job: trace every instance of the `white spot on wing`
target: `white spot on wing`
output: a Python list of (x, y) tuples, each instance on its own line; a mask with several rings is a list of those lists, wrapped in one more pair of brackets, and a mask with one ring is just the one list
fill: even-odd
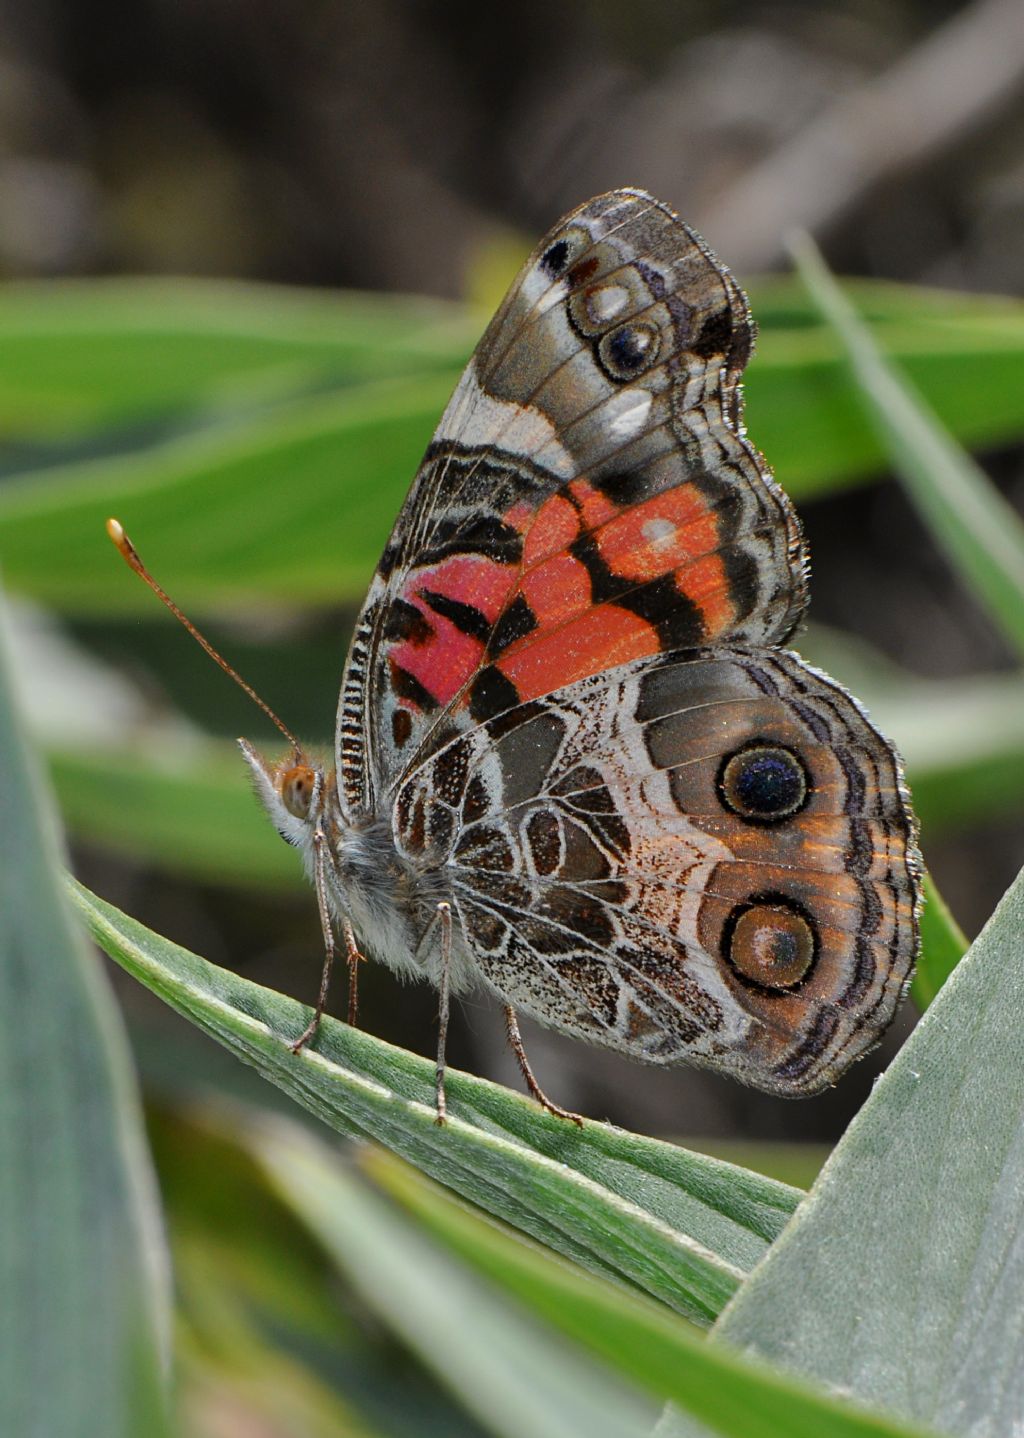
[(642, 533), (644, 538), (653, 545), (663, 545), (673, 540), (677, 534), (676, 525), (670, 520), (666, 518), (654, 518), (645, 522), (642, 527)]
[(475, 363), (471, 361), (448, 405), (435, 432), (435, 441), (448, 440), (467, 447), (489, 448), (513, 453), (532, 460), (560, 478), (569, 479), (577, 473), (577, 467), (571, 455), (559, 441), (555, 426), (540, 410), (495, 398), (482, 388), (476, 376)]
[(608, 285), (593, 291), (588, 297), (587, 307), (590, 318), (596, 323), (608, 322), (623, 311), (630, 299), (629, 291), (622, 286)]
[(600, 420), (606, 425), (609, 435), (618, 440), (626, 440), (637, 434), (645, 425), (651, 408), (652, 395), (649, 391), (641, 389), (626, 389), (613, 396), (602, 409)]
[(520, 292), (530, 309), (537, 314), (544, 314), (567, 295), (567, 286), (564, 279), (552, 279), (539, 262), (524, 275), (520, 288)]

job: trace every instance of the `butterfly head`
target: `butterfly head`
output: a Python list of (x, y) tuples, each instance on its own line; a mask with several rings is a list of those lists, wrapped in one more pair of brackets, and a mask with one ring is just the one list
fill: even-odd
[(288, 842), (300, 848), (309, 842), (318, 822), (324, 818), (330, 789), (323, 765), (297, 748), (279, 761), (267, 761), (247, 740), (239, 739), (239, 746), (252, 771), (257, 793), (279, 833)]

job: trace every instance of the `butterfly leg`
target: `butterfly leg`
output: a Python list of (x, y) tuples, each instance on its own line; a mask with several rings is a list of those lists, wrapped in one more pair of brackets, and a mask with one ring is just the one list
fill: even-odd
[[(289, 1046), (293, 1053), (297, 1053), (316, 1035), (326, 1004), (335, 953), (335, 941), (326, 894), (325, 855), (326, 835), (319, 826), (314, 833), (315, 859), (315, 888), (324, 942), (324, 960), (319, 994), (312, 1018), (300, 1037)], [(350, 937), (354, 946), (354, 936), (346, 923), (346, 943)], [(349, 948), (350, 974), (352, 967), (352, 952)]]
[(514, 1008), (506, 1003), (504, 1010), (507, 1038), (518, 1062), (528, 1089), (533, 1098), (548, 1112), (555, 1116), (572, 1122), (582, 1128), (583, 1124), (582, 1116), (564, 1109), (550, 1100), (545, 1094), (537, 1082), (527, 1058)]
[(451, 908), (449, 902), (443, 901), (437, 905), (437, 916), (441, 931), (441, 959), (438, 979), (439, 1001), (438, 1041), (436, 1075), (436, 1123), (442, 1127), (447, 1121), (445, 1084), (445, 1054), (449, 1014), (451, 953), (452, 947), (452, 927)]
[(358, 965), (365, 958), (360, 951), (350, 922), (345, 918), (344, 927), (348, 973), (348, 1005), (347, 1022), (352, 1027), (357, 1027), (358, 1005)]

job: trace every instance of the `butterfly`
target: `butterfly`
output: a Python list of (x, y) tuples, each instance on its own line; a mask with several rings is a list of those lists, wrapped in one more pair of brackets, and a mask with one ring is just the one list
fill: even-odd
[(915, 825), (898, 755), (844, 688), (784, 648), (807, 606), (807, 559), (796, 512), (743, 430), (741, 380), (754, 335), (746, 297), (706, 244), (666, 206), (640, 190), (621, 189), (593, 199), (564, 218), (531, 254), (483, 336), (441, 419), (376, 570), (350, 645), (338, 707), (334, 772), (302, 752), (271, 762), (242, 740), (258, 793), (281, 836), (301, 850), (316, 887), (328, 950), (319, 1005), (297, 1046), (312, 1039), (325, 1002), (336, 926), (343, 932), (352, 985), (363, 949), (400, 973), (428, 978), (440, 991), (437, 1115), (444, 1118), (444, 1043), (450, 996), (480, 985), (498, 998), (529, 1089), (550, 1111), (572, 1118), (544, 1095), (525, 1058), (516, 1013), (652, 1064), (701, 1064), (779, 1096), (818, 1092), (878, 1041), (903, 995), (917, 950), (921, 884)]

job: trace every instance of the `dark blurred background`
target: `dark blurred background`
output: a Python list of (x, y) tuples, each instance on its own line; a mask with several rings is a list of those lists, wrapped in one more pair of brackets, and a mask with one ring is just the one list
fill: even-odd
[[(1020, 292), (1024, 270), (1024, 10), (1019, 1), (845, 0), (827, 5), (644, 0), (519, 1), (515, 6), (245, 0), (10, 0), (0, 14), (0, 276), (17, 278), (133, 273), (199, 274), (317, 286), (390, 290), (489, 300), (527, 246), (570, 206), (617, 184), (649, 187), (701, 230), (741, 280), (785, 266), (784, 233), (797, 225), (812, 230), (835, 271), (979, 291)], [(892, 480), (802, 506), (814, 563), (812, 618), (859, 635), (909, 671), (932, 677), (1004, 669), (1012, 662), (997, 632), (968, 599)], [(653, 1072), (533, 1029), (527, 1035), (536, 1070), (558, 1101), (652, 1132), (721, 1136), (830, 1138), (863, 1099), (878, 1064), (864, 1063), (833, 1094), (793, 1106), (687, 1070)], [(313, 897), (282, 900), (191, 885), (91, 854), (80, 855), (82, 876), (102, 893), (211, 958), (304, 997), (314, 995), (320, 948)], [(925, 846), (931, 869), (969, 933), (981, 924), (1021, 860), (1022, 825), (1005, 820)], [(363, 1020), (373, 1031), (427, 1053), (433, 1045), (435, 998), (367, 965), (363, 975)], [(451, 1045), (452, 1062), (516, 1083), (494, 1006), (476, 1000), (463, 1007)], [(322, 618), (324, 671), (296, 678), (323, 706), (322, 739), (331, 726), (341, 619)], [(1015, 448), (981, 456), (989, 474), (1018, 506), (1024, 502), (1021, 455)], [(205, 1065), (210, 1047), (180, 1026), (172, 1030), (173, 1063)], [(138, 991), (119, 983), (137, 1029), (165, 1022)]]
[(482, 241), (509, 227), (531, 237), (573, 204), (615, 184), (642, 184), (677, 205), (741, 274), (779, 264), (785, 229), (808, 224), (840, 271), (1016, 292), (1024, 266), (1019, 236), (1024, 207), (1021, 142), (1024, 17), (1014, 0), (961, 5), (885, 0), (842, 0), (834, 5), (585, 0), (562, 5), (522, 0), (512, 8), (462, 3), (272, 3), (268, 0), (7, 1), (0, 24), (0, 262), (8, 275), (170, 271), (461, 295)]

